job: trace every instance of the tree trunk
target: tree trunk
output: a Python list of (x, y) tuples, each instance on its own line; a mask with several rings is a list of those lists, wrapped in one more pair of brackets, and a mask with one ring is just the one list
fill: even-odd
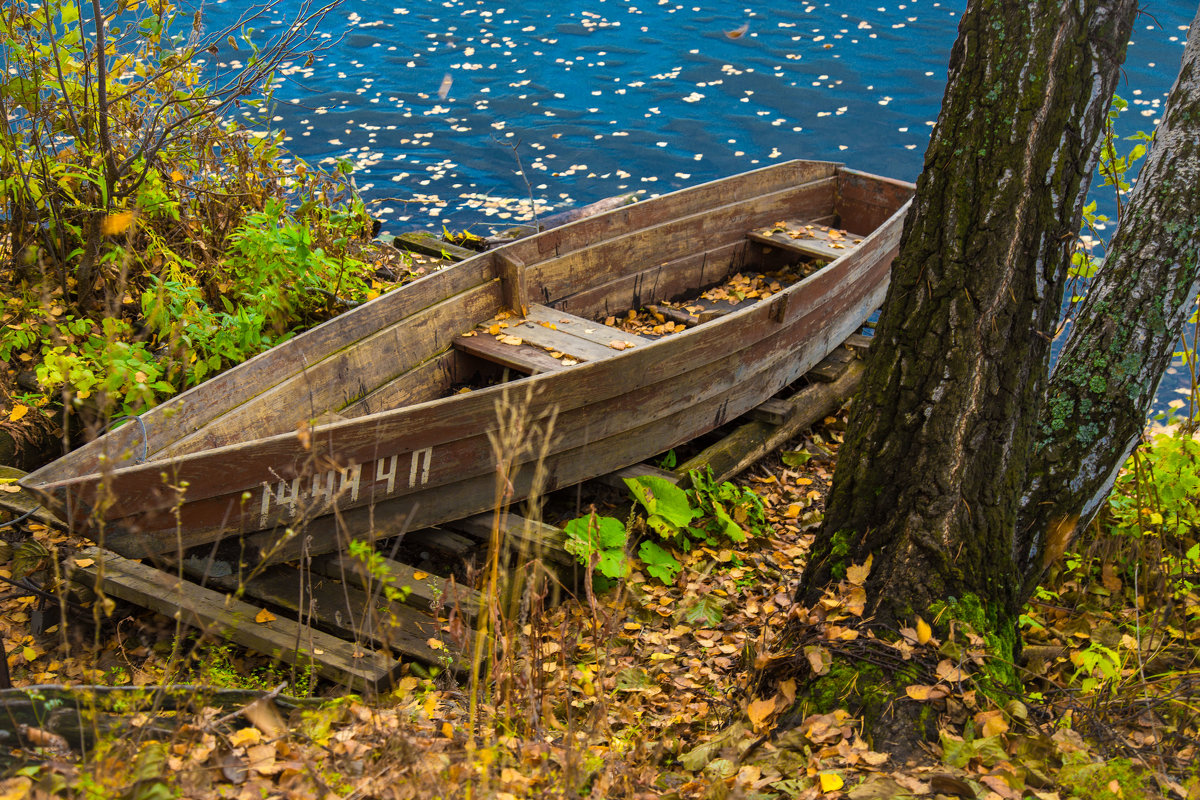
[(1111, 489), (1117, 471), (1139, 439), (1162, 376), (1194, 306), (1200, 272), (1200, 28), (1200, 12), (1190, 28), (1182, 66), (1148, 156), (1109, 247), (1103, 267), (1089, 289), (1052, 376), (1040, 423), (1039, 440), (1018, 525), (1018, 556), (1027, 587), (1033, 587), (1045, 569), (1067, 547), (1072, 533), (1085, 527)]
[(868, 616), (893, 629), (940, 604), (971, 601), (1010, 649), (1014, 638), (1020, 586), (1014, 540), (1016, 517), (1048, 371), (1049, 343), (1058, 315), (1069, 258), (1095, 161), (1095, 145), (1116, 83), (1137, 8), (1135, 0), (1031, 1), (973, 0), (964, 13), (950, 62), (949, 82), (893, 270), (892, 282), (837, 466), (831, 498), (799, 590), (799, 600), (811, 604), (852, 565), (874, 559), (866, 587)]

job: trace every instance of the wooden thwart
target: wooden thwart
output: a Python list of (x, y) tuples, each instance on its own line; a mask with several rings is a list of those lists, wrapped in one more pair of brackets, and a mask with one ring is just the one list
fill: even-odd
[[(753, 241), (820, 259), (833, 260), (853, 250), (863, 238), (842, 230), (811, 222), (799, 220), (788, 220), (783, 223), (764, 230), (749, 231), (747, 237)], [(776, 230), (781, 227), (786, 230)]]
[[(481, 325), (483, 329), (455, 338), (453, 345), (456, 349), (526, 374), (537, 374), (561, 369), (568, 366), (548, 351), (554, 351), (575, 362), (604, 360), (630, 348), (650, 343), (645, 338), (564, 312), (535, 304), (528, 308), (529, 314), (523, 318), (492, 320)], [(520, 338), (521, 344), (512, 344), (487, 333), (486, 329), (503, 322), (506, 326), (500, 329), (503, 336)]]

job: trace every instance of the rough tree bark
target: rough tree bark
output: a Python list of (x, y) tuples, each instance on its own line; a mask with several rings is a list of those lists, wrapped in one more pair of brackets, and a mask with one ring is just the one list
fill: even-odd
[[(1014, 544), (1017, 513), (1048, 373), (1049, 343), (1059, 311), (1069, 258), (1095, 161), (1095, 145), (1116, 84), (1137, 7), (1135, 0), (1030, 0), (972, 0), (965, 11), (951, 56), (948, 86), (927, 153), (862, 386), (854, 404), (827, 511), (799, 591), (799, 600), (810, 604), (850, 565), (874, 558), (867, 585), (868, 611), (878, 623), (895, 628), (940, 602), (972, 599), (1012, 646), (1020, 587)], [(883, 736), (911, 737), (919, 733), (909, 720)]]
[(1041, 418), (1039, 437), (1018, 524), (1017, 552), (1027, 592), (1069, 543), (1072, 532), (1086, 527), (1111, 489), (1116, 473), (1139, 439), (1162, 376), (1194, 306), (1200, 274), (1200, 12), (1190, 28), (1180, 73), (1170, 95), (1152, 146), (1108, 248), (1106, 259), (1077, 315), (1051, 379)]

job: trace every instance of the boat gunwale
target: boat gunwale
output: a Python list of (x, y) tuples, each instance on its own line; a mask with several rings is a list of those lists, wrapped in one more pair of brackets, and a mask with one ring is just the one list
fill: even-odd
[[(660, 354), (663, 349), (679, 349), (696, 336), (718, 337), (721, 331), (732, 327), (751, 314), (762, 313), (763, 308), (779, 298), (800, 293), (816, 282), (840, 281), (830, 277), (856, 260), (854, 250), (836, 259), (817, 272), (787, 287), (765, 300), (731, 312), (716, 319), (644, 345), (619, 352), (607, 360), (582, 362), (567, 369), (518, 378), (508, 382), (474, 391), (467, 395), (455, 395), (433, 399), (353, 418), (326, 423), (312, 428), (311, 438), (336, 442), (338, 433), (359, 427), (383, 425), (408, 415), (435, 411), (444, 406), (464, 405), (467, 400), (480, 404), (492, 402), (513, 390), (560, 381), (574, 380), (600, 369), (610, 370), (627, 363), (639, 354), (649, 352)], [(265, 449), (297, 439), (296, 432), (291, 431), (205, 449), (160, 460), (151, 460), (68, 478), (35, 487), (45, 492), (56, 492), (102, 480), (124, 479), (140, 472), (164, 471), (185, 472), (188, 467), (203, 461), (253, 450)], [(907, 202), (874, 231), (863, 237), (862, 246), (871, 238), (884, 235), (897, 216), (907, 213)], [(568, 408), (559, 408), (560, 414), (642, 388), (638, 387), (601, 398), (588, 398)], [(188, 500), (200, 500), (260, 487), (262, 481), (251, 481), (241, 488), (200, 496), (191, 496)], [(451, 442), (477, 435), (476, 431), (445, 442)], [(749, 342), (738, 348), (737, 353), (755, 343)], [(482, 431), (497, 429), (493, 426)]]

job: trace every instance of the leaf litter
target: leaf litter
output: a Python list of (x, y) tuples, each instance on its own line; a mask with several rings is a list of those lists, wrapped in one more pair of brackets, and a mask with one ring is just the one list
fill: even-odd
[[(1195, 755), (1196, 715), (1171, 714), (1169, 705), (1143, 703), (1124, 716), (1098, 713), (1116, 697), (1086, 698), (1070, 687), (1081, 645), (1096, 637), (1137, 598), (1110, 573), (1098, 594), (1072, 574), (1061, 577), (1059, 592), (1081, 591), (1087, 599), (1076, 609), (1036, 602), (1026, 610), (1039, 624), (1027, 626), (1027, 691), (1041, 691), (1041, 698), (989, 701), (970, 678), (987, 658), (982, 638), (965, 629), (943, 642), (922, 617), (890, 644), (896, 662), (919, 666), (904, 694), (929, 706), (939, 721), (941, 740), (924, 758), (902, 764), (870, 747), (859, 720), (843, 709), (794, 715), (798, 683), (789, 679), (767, 689), (745, 680), (787, 657), (775, 635), (790, 618), (805, 620), (809, 634), (795, 655), (818, 677), (829, 670), (834, 653), (862, 645), (876, 635), (863, 618), (871, 563), (857, 564), (810, 609), (792, 602), (813, 532), (820, 525), (833, 459), (786, 457), (798, 452), (836, 455), (844, 422), (832, 416), (784, 452), (764, 459), (741, 480), (762, 496), (771, 534), (680, 555), (684, 568), (669, 586), (634, 573), (611, 593), (570, 598), (539, 614), (525, 606), (503, 631), (501, 656), (490, 663), (491, 690), (473, 710), (463, 684), (410, 672), (387, 694), (368, 702), (321, 684), (314, 704), (267, 695), (234, 711), (201, 706), (188, 712), (147, 711), (104, 718), (108, 727), (86, 759), (66, 752), (49, 731), (24, 730), (17, 761), (34, 767), (0, 782), (0, 797), (60, 796), (86, 778), (111, 787), (156, 786), (190, 797), (288, 797), (338, 795), (393, 797), (461, 796), (467, 785), (475, 796), (855, 798), (924, 797), (1031, 798), (1197, 796), (1197, 780), (1186, 771)], [(38, 598), (8, 595), (0, 604), (0, 627), (14, 684), (149, 686), (171, 683), (307, 684), (268, 659), (227, 646), (205, 645), (180, 658), (173, 621), (128, 609), (90, 638), (52, 625), (41, 636), (30, 633)], [(9, 548), (0, 577), (34, 573), (49, 553), (73, 548), (66, 534), (34, 524), (30, 546)], [(1195, 642), (1195, 629), (1181, 628), (1166, 638)], [(1105, 765), (1116, 754), (1127, 760), (1123, 773)]]

